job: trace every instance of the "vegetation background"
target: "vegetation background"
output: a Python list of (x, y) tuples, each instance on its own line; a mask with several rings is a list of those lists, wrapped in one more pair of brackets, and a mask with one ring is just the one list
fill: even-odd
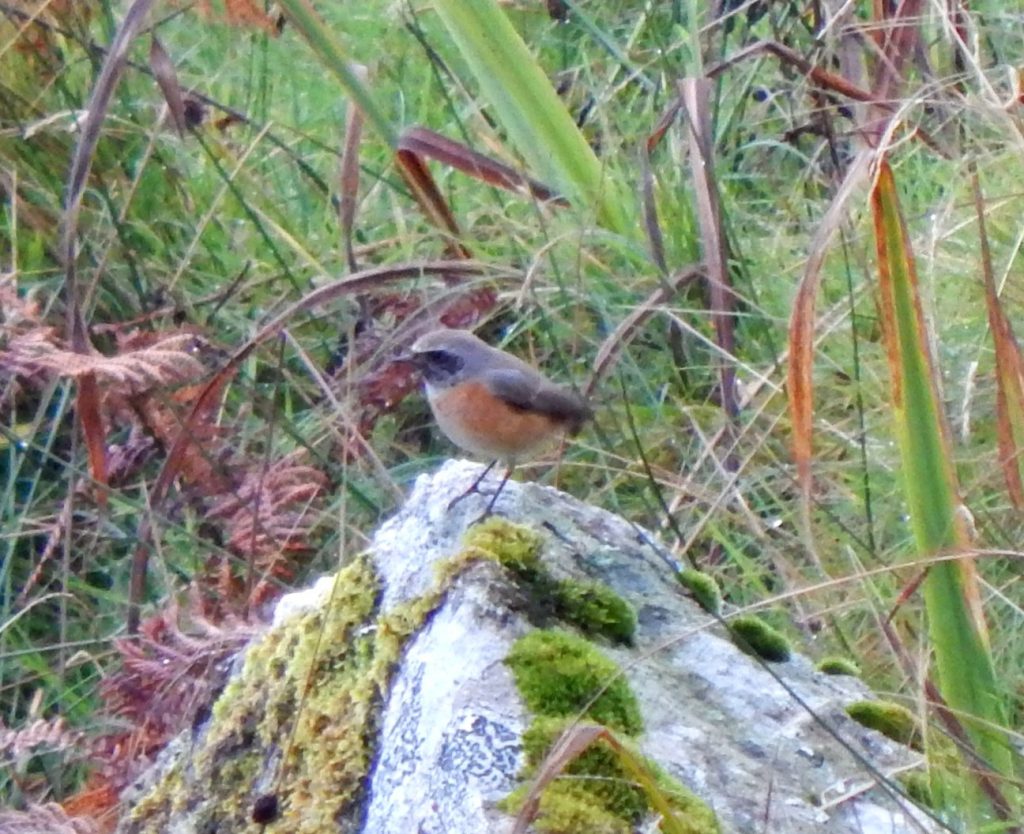
[[(716, 577), (732, 610), (757, 610), (817, 659), (840, 654), (926, 726), (932, 800), (952, 830), (1012, 830), (1020, 803), (1024, 670), (1020, 445), (1024, 440), (1024, 374), (1012, 327), (1024, 308), (1020, 273), (1024, 8), (997, 2), (531, 2), (500, 4), (526, 48), (489, 68), (473, 41), (474, 22), (461, 3), (157, 2), (3, 0), (0, 5), (0, 743), (2, 796), (19, 807), (51, 800), (54, 824), (111, 824), (119, 788), (210, 700), (226, 657), (257, 629), (277, 596), (342, 563), (399, 504), (413, 478), (453, 452), (433, 430), (412, 369), (397, 357), (418, 333), (441, 324), (470, 328), (592, 395), (599, 417), (579, 441), (531, 467), (528, 474), (660, 531), (680, 561)], [(121, 79), (105, 77), (116, 35), (138, 14)], [(983, 693), (984, 708), (955, 700), (959, 680)], [(498, 75), (530, 63), (539, 73)]]

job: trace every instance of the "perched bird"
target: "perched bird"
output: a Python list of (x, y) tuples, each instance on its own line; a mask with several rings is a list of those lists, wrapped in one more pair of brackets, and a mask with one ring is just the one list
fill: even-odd
[(439, 427), (453, 443), (474, 455), (491, 460), (490, 464), (465, 495), (474, 492), (481, 481), (500, 459), (508, 465), (508, 471), (484, 514), (490, 514), (496, 499), (519, 459), (563, 433), (575, 435), (592, 415), (592, 410), (578, 394), (551, 381), (539, 371), (517, 357), (488, 345), (468, 330), (442, 329), (423, 335), (411, 346), (410, 359), (422, 370), (427, 398)]

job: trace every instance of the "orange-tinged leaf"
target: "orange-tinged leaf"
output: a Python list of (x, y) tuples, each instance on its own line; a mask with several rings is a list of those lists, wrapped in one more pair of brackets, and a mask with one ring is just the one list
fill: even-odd
[(516, 193), (527, 194), (541, 201), (554, 201), (561, 205), (568, 205), (552, 188), (538, 181), (531, 179), (510, 166), (489, 157), (433, 131), (422, 127), (414, 127), (405, 131), (398, 139), (398, 149), (438, 161), (484, 182)]
[(793, 434), (793, 452), (797, 470), (798, 481), (805, 496), (809, 495), (811, 487), (811, 464), (813, 453), (813, 385), (812, 374), (814, 347), (815, 305), (821, 274), (820, 269), (802, 279), (798, 289), (789, 326), (789, 362), (787, 370), (787, 394)]
[(862, 151), (855, 159), (815, 234), (806, 266), (795, 299), (789, 325), (789, 361), (787, 371), (787, 391), (793, 431), (793, 450), (799, 481), (805, 500), (809, 497), (811, 485), (812, 437), (813, 431), (813, 388), (812, 375), (814, 350), (815, 304), (822, 277), (822, 268), (831, 243), (846, 215), (847, 205), (869, 174), (871, 154)]
[(432, 223), (449, 234), (448, 255), (455, 258), (468, 258), (472, 255), (467, 248), (459, 242), (461, 234), (458, 224), (447, 202), (444, 198), (430, 172), (420, 157), (415, 152), (398, 149), (395, 154), (398, 169), (418, 204)]
[(76, 406), (78, 418), (85, 440), (90, 466), (91, 477), (97, 486), (96, 498), (99, 506), (105, 508), (107, 504), (107, 481), (106, 438), (101, 413), (99, 388), (95, 374), (88, 373), (78, 379), (77, 402)]
[(1001, 305), (994, 277), (985, 221), (984, 204), (977, 173), (972, 171), (972, 185), (979, 228), (979, 236), (987, 313), (994, 346), (997, 390), (997, 432), (1000, 464), (1011, 500), (1018, 509), (1024, 507), (1024, 483), (1022, 477), (1024, 446), (1024, 361), (1010, 321)]

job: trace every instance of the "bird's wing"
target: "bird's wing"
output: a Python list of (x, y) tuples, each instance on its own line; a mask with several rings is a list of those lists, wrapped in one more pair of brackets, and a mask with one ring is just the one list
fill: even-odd
[(581, 398), (571, 391), (537, 379), (533, 374), (528, 374), (514, 368), (503, 368), (489, 371), (485, 376), (487, 387), (495, 395), (514, 407), (539, 412), (560, 421), (568, 423), (572, 431), (577, 431), (581, 424), (591, 416), (591, 410)]
[(501, 368), (486, 371), (483, 376), (488, 389), (492, 393), (513, 407), (525, 409), (537, 409), (534, 401), (538, 392), (538, 380), (535, 375), (526, 373), (516, 368)]

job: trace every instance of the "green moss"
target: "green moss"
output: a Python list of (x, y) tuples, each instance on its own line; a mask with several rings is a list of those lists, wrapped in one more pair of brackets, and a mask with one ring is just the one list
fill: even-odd
[[(249, 831), (253, 800), (273, 786), (281, 816), (266, 830), (311, 834), (336, 829), (336, 821), (358, 803), (373, 756), (379, 705), (406, 637), (415, 630), (440, 599), (440, 590), (378, 618), (377, 613), (378, 583), (368, 557), (361, 557), (338, 573), (331, 600), (270, 630), (247, 650), (241, 672), (232, 679), (214, 705), (208, 731), (190, 757), (187, 783), (176, 768), (169, 771), (132, 809), (132, 832), (164, 832), (176, 813), (191, 812), (200, 830)], [(213, 797), (207, 790), (211, 783), (222, 786)]]
[[(632, 832), (651, 814), (647, 792), (630, 774), (623, 762), (623, 754), (601, 738), (564, 767), (558, 777), (546, 787), (541, 797), (534, 826), (536, 830), (558, 834), (581, 832)], [(652, 786), (672, 809), (684, 832), (691, 834), (706, 834), (717, 831), (715, 817), (708, 807), (677, 781), (668, 776), (652, 761), (643, 756), (631, 743), (619, 738), (629, 755), (648, 771)], [(537, 717), (522, 738), (528, 763), (524, 775), (532, 776), (565, 731), (575, 723), (571, 718)], [(527, 783), (505, 800), (501, 807), (513, 812), (520, 810), (530, 788)]]
[(447, 578), (457, 575), (468, 562), (481, 559), (494, 561), (509, 570), (530, 601), (534, 620), (557, 619), (571, 625), (588, 635), (602, 637), (614, 643), (630, 644), (634, 637), (637, 623), (635, 611), (623, 598), (601, 583), (584, 580), (557, 580), (545, 570), (539, 558), (543, 543), (542, 538), (532, 530), (495, 517), (469, 528), (463, 540), (464, 550), (443, 565), (442, 573)]
[[(600, 834), (629, 834), (634, 830), (630, 821), (599, 805), (588, 793), (585, 785), (567, 780), (559, 780), (548, 785), (539, 798), (535, 819), (530, 830), (551, 834), (574, 834), (581, 832)], [(510, 814), (517, 814), (522, 809), (531, 788), (527, 782), (497, 804), (500, 809)]]
[(722, 599), (720, 589), (714, 578), (708, 574), (694, 569), (684, 569), (676, 574), (677, 580), (688, 590), (692, 593), (697, 603), (706, 611), (713, 614), (720, 613)]
[[(562, 630), (538, 629), (517, 640), (506, 658), (524, 702), (535, 717), (522, 738), (527, 764), (521, 778), (530, 780), (564, 731), (580, 719), (596, 723), (616, 733), (616, 738), (636, 736), (642, 731), (642, 720), (634, 694), (615, 664), (584, 638)], [(675, 811), (682, 831), (692, 834), (707, 834), (718, 831), (714, 815), (704, 803), (634, 750), (629, 756), (602, 738), (564, 765), (557, 777), (541, 791), (532, 830), (554, 834), (631, 834), (650, 816), (650, 799), (644, 787), (628, 774), (624, 761), (635, 760), (651, 774), (646, 789), (656, 791)], [(523, 590), (533, 598), (534, 607), (578, 628), (582, 632), (623, 643), (632, 642), (636, 627), (636, 613), (626, 601), (600, 583), (553, 579), (537, 562), (535, 549), (525, 559), (518, 553), (510, 562)], [(519, 812), (532, 787), (526, 782), (499, 805), (513, 814)], [(487, 530), (484, 537), (467, 537), (466, 544), (476, 552), (493, 553), (497, 546)], [(494, 530), (505, 531), (499, 538), (505, 540), (510, 524), (499, 521)]]
[(840, 657), (826, 657), (819, 661), (816, 667), (819, 672), (829, 675), (845, 675), (859, 677), (860, 670), (857, 664), (847, 659)]
[(615, 664), (584, 639), (566, 632), (554, 630), (535, 630), (516, 641), (505, 661), (512, 670), (520, 693), (528, 708), (536, 714), (563, 717), (583, 716), (610, 728), (634, 735), (642, 731), (642, 721), (634, 695)]
[(553, 589), (556, 616), (589, 635), (598, 635), (617, 643), (632, 644), (637, 626), (637, 618), (633, 607), (615, 592), (601, 583), (589, 581), (563, 580), (556, 583)]
[(922, 750), (922, 736), (919, 724), (913, 713), (905, 707), (895, 702), (863, 700), (846, 705), (845, 711), (852, 719), (865, 726), (875, 730), (895, 741), (917, 750)]
[(523, 526), (514, 524), (498, 517), (491, 517), (479, 524), (472, 526), (466, 533), (463, 540), (464, 549), (471, 554), (492, 559), (518, 574), (532, 576), (539, 566), (539, 556), (544, 541), (539, 534)]
[[(636, 736), (643, 728), (635, 697), (615, 664), (582, 638), (562, 631), (536, 630), (517, 641), (505, 661), (512, 670), (522, 698), (535, 717), (522, 739), (527, 762), (522, 778), (531, 779), (565, 730), (582, 717), (614, 730), (621, 743), (621, 736)], [(564, 766), (559, 776), (543, 789), (533, 829), (550, 834), (630, 834), (650, 815), (649, 798), (643, 787), (628, 775), (621, 752), (601, 739)], [(652, 775), (654, 788), (677, 813), (680, 829), (688, 834), (709, 834), (718, 830), (713, 813), (703, 802), (633, 749), (632, 756)], [(513, 813), (519, 812), (531, 786), (527, 783), (511, 794), (500, 806)]]
[(772, 662), (784, 662), (789, 660), (792, 651), (789, 643), (783, 634), (756, 616), (742, 616), (729, 621), (730, 631), (738, 648), (747, 653), (755, 655)]
[[(623, 769), (615, 750), (599, 740), (573, 760), (561, 773), (564, 778), (575, 776), (593, 783), (584, 786), (591, 805), (596, 804), (621, 818), (636, 820), (648, 809), (646, 799), (641, 788), (631, 781)], [(572, 718), (559, 718), (538, 716), (523, 735), (524, 752), (532, 772), (543, 760), (565, 730), (574, 723)]]
[(928, 774), (921, 771), (911, 771), (902, 774), (897, 777), (909, 797), (918, 804), (925, 807), (936, 808)]

